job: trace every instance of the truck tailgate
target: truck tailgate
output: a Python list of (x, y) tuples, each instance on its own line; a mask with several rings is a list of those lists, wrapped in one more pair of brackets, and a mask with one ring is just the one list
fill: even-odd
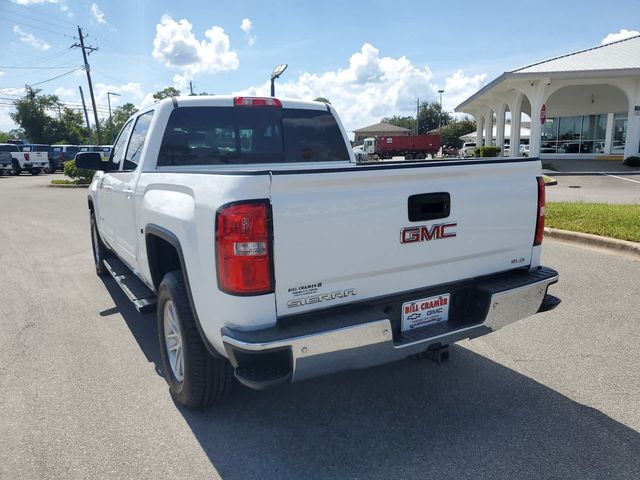
[[(273, 171), (270, 195), (273, 211), (275, 290), (278, 315), (283, 316), (504, 271), (530, 264), (537, 212), (537, 177), (541, 164), (533, 159), (512, 161), (462, 162), (361, 166), (329, 171)], [(418, 208), (413, 210), (414, 222), (409, 219), (409, 199), (413, 195)], [(440, 217), (435, 219), (415, 220), (419, 218)], [(447, 193), (449, 209), (446, 213)]]

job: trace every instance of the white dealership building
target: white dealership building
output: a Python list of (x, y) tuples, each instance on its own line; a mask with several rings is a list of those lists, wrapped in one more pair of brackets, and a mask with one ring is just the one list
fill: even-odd
[[(479, 144), (491, 145), (495, 121), (495, 145), (505, 145), (505, 114), (511, 112), (511, 145), (521, 144), (520, 131), (521, 113), (531, 117), (530, 156), (574, 158), (624, 158), (639, 154), (640, 146), (640, 35), (630, 38), (543, 61), (502, 74), (459, 105), (455, 110), (472, 115), (477, 123), (477, 138)], [(518, 156), (518, 149), (510, 149), (510, 156)]]

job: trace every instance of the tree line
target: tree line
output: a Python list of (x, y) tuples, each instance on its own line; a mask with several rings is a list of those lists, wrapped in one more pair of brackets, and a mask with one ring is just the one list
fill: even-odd
[[(134, 104), (127, 103), (112, 109), (111, 119), (104, 117), (100, 119), (101, 130), (99, 137), (93, 125), (90, 133), (87, 127), (83, 113), (64, 104), (57, 95), (44, 94), (41, 90), (26, 86), (25, 95), (14, 102), (15, 111), (9, 115), (19, 127), (8, 132), (0, 132), (0, 143), (13, 139), (22, 139), (34, 144), (69, 144), (73, 145), (92, 144), (104, 145), (111, 144), (129, 117), (138, 111)], [(156, 101), (172, 96), (179, 96), (181, 92), (173, 87), (168, 87), (157, 92), (152, 96)]]

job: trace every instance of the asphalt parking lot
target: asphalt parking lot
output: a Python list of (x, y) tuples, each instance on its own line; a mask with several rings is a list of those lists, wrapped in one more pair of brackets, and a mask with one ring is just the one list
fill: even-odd
[(640, 262), (637, 258), (546, 240), (543, 261), (561, 272), (561, 282), (552, 291), (564, 300), (558, 309), (515, 324), (489, 336), (453, 346), (451, 362), (443, 365), (409, 360), (364, 371), (349, 372), (263, 392), (241, 389), (221, 407), (195, 413), (174, 405), (163, 380), (153, 315), (138, 315), (112, 280), (99, 280), (92, 265), (85, 189), (47, 189), (51, 176), (0, 177), (0, 290), (3, 300), (0, 363), (0, 478), (213, 478), (236, 479), (269, 478), (519, 478), (640, 479)]
[(547, 201), (557, 201), (609, 203), (640, 204), (640, 172), (616, 172), (598, 173), (594, 172), (576, 173), (551, 172), (547, 173), (558, 181), (558, 185), (547, 187)]

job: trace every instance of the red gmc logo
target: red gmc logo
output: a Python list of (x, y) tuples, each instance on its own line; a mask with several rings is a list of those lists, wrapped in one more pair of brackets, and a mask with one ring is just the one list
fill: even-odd
[(435, 224), (429, 227), (425, 226), (406, 227), (401, 230), (400, 241), (402, 244), (409, 243), (423, 242), (428, 241), (447, 238), (456, 237), (456, 233), (450, 230), (458, 225), (455, 223), (444, 223), (442, 224)]

